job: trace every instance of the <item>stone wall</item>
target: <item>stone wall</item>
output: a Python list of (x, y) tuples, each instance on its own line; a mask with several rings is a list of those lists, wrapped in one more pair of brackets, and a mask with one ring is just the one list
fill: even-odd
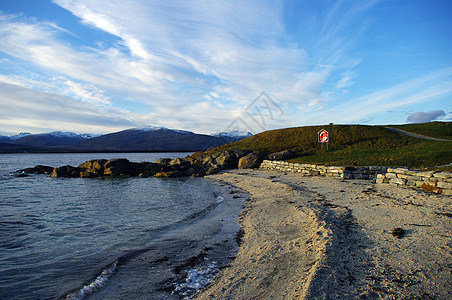
[(349, 167), (327, 166), (311, 164), (305, 164), (293, 163), (282, 161), (276, 161), (264, 160), (259, 168), (265, 169), (278, 170), (284, 172), (300, 173), (305, 176), (327, 176), (345, 179), (375, 179), (376, 183), (381, 184), (388, 183), (386, 184), (405, 185), (447, 195), (452, 195), (452, 172), (422, 171), (415, 171), (403, 168), (399, 168), (377, 167), (373, 166), (365, 167)]
[(279, 170), (285, 172), (301, 173), (302, 175), (319, 176), (327, 176), (348, 179), (376, 179), (378, 174), (385, 174), (388, 168), (386, 167), (348, 167), (328, 166), (311, 164), (307, 164), (291, 163), (283, 161), (276, 161), (264, 160), (260, 167), (264, 169), (272, 169)]
[(415, 171), (403, 168), (388, 168), (386, 173), (377, 175), (376, 183), (386, 183), (400, 185), (404, 185), (412, 187), (421, 188), (432, 192), (445, 194), (446, 195), (452, 195), (452, 172), (424, 171)]

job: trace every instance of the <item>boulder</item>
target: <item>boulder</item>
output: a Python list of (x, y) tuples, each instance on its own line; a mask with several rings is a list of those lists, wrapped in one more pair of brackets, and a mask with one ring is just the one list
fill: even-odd
[(239, 169), (243, 169), (258, 168), (262, 162), (264, 160), (263, 159), (259, 154), (255, 153), (250, 153), (240, 158), (238, 162), (238, 167)]
[(105, 159), (98, 159), (96, 160), (90, 160), (83, 163), (78, 166), (80, 168), (90, 170), (100, 170), (104, 168), (104, 165), (109, 161)]
[(286, 160), (295, 157), (296, 155), (293, 151), (289, 150), (286, 150), (282, 151), (270, 154), (268, 157), (269, 160)]
[(203, 158), (201, 164), (209, 166), (212, 166), (217, 164), (217, 162), (214, 156), (209, 155), (204, 157)]
[(104, 170), (103, 175), (106, 176), (115, 176), (113, 177), (130, 175), (130, 172), (132, 168), (132, 164), (129, 160), (125, 159), (111, 159), (106, 162), (104, 166)]
[(100, 159), (98, 160), (93, 160), (87, 161), (79, 165), (78, 167), (85, 170), (81, 173), (81, 177), (95, 177), (102, 176), (104, 173), (104, 167), (105, 165), (108, 161), (105, 159)]
[(65, 165), (65, 166), (58, 167), (54, 169), (50, 175), (50, 177), (55, 177), (53, 178), (60, 177), (68, 177), (72, 178), (79, 177), (81, 172), (83, 171), (81, 168), (75, 167), (69, 165)]
[(238, 162), (241, 157), (245, 155), (245, 151), (239, 150), (233, 149), (235, 150), (228, 150), (222, 151), (216, 159), (216, 163), (223, 169), (234, 169), (238, 167)]
[(161, 166), (155, 163), (146, 162), (142, 162), (141, 165), (140, 169), (142, 170), (142, 173), (149, 174), (149, 176), (152, 176), (161, 170)]

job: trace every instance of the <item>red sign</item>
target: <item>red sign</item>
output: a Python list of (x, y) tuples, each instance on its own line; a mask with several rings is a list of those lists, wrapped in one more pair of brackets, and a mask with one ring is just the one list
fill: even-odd
[(318, 132), (318, 141), (322, 143), (328, 143), (329, 141), (329, 134), (327, 130), (323, 129)]

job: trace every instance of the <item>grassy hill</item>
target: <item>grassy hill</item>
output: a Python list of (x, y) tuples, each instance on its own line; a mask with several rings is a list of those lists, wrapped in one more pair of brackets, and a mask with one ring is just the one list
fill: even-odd
[(445, 139), (452, 139), (452, 122), (431, 122), (429, 123), (416, 124), (394, 125), (390, 125), (387, 127), (392, 127), (414, 133), (431, 137)]
[[(284, 150), (291, 150), (297, 153), (298, 157), (290, 160), (294, 162), (333, 165), (360, 166), (369, 165), (417, 168), (424, 168), (452, 163), (452, 142), (434, 141), (411, 137), (389, 130), (382, 126), (352, 125), (327, 125), (325, 126), (310, 126), (267, 131), (253, 136), (238, 142), (211, 149), (210, 152), (228, 149), (238, 149), (254, 151), (264, 155)], [(452, 123), (431, 122), (433, 123), (393, 126), (405, 130), (428, 136), (446, 138), (451, 137)], [(329, 149), (321, 149), (321, 144), (317, 142), (317, 132), (324, 128), (330, 133)]]

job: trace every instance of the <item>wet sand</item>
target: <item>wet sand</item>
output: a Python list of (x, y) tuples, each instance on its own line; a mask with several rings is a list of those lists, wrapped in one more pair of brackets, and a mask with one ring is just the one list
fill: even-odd
[[(349, 180), (345, 181), (331, 178), (305, 177), (295, 174), (286, 175), (280, 172), (234, 170), (207, 177), (232, 184), (250, 195), (246, 208), (239, 217), (239, 222), (244, 232), (237, 257), (228, 267), (221, 270), (216, 280), (199, 295), (196, 299), (349, 299), (353, 298), (372, 299), (452, 299), (452, 198), (408, 188), (389, 185), (376, 185), (368, 181)], [(398, 237), (393, 234), (394, 228), (403, 228), (404, 234)]]

